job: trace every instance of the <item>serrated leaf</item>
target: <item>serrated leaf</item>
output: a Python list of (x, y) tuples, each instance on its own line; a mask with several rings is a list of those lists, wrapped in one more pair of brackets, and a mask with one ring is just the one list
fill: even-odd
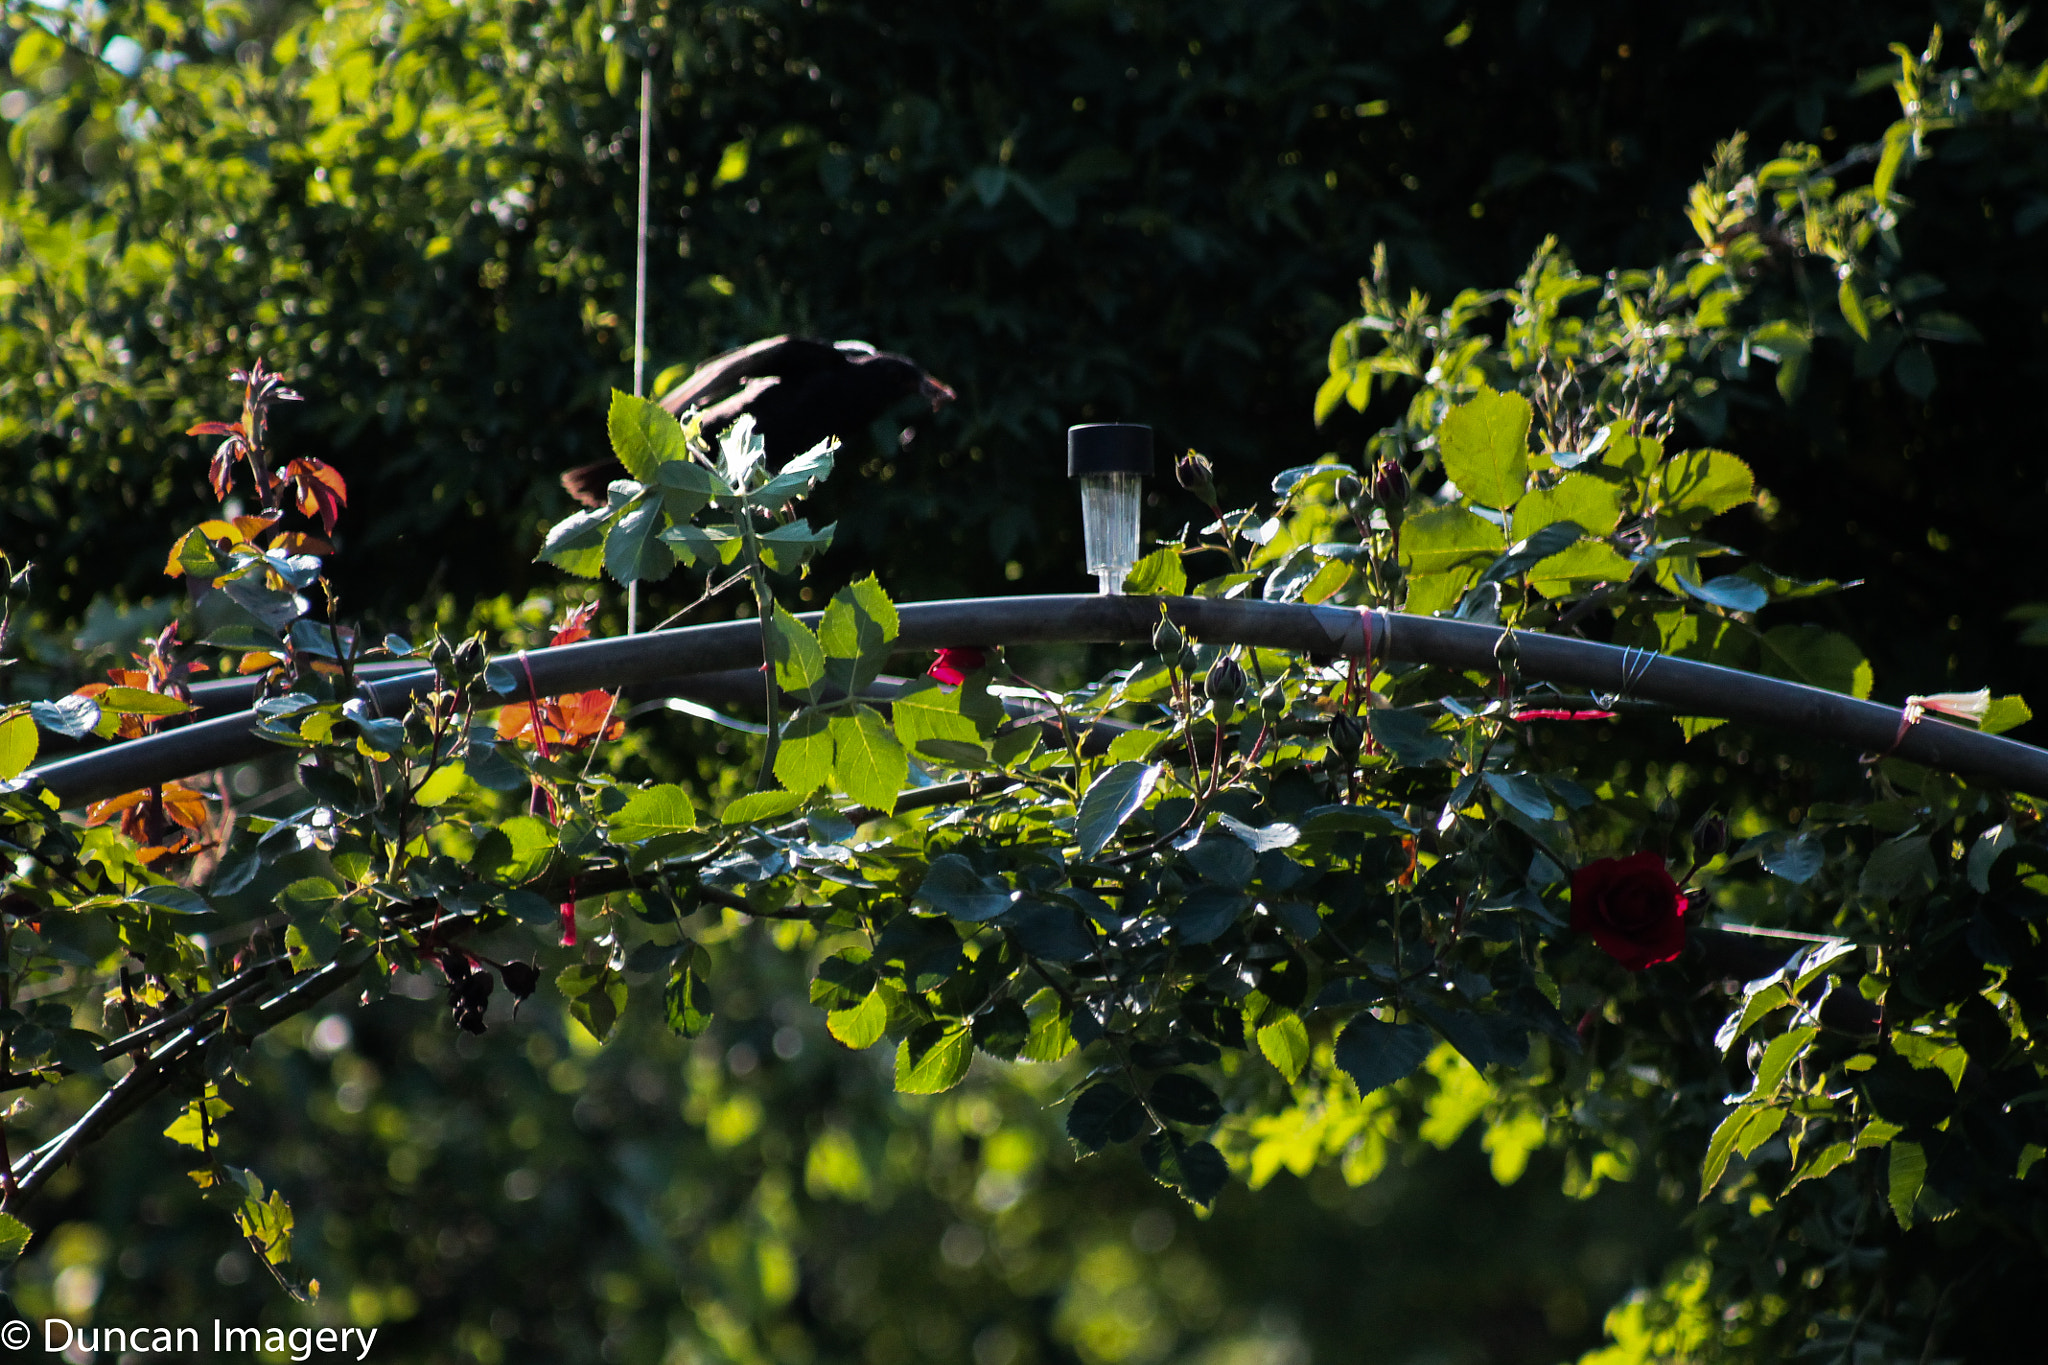
[(1901, 1228), (1910, 1229), (1913, 1224), (1913, 1210), (1924, 1184), (1927, 1165), (1925, 1152), (1919, 1143), (1895, 1140), (1890, 1146), (1887, 1181), (1887, 1199)]
[(1476, 397), (1449, 412), (1437, 431), (1445, 474), (1466, 498), (1487, 507), (1505, 509), (1519, 501), (1525, 491), (1529, 464), (1528, 437), (1533, 412), (1527, 400), (1520, 395), (1483, 389)]
[(1575, 523), (1591, 535), (1598, 537), (1612, 532), (1620, 517), (1621, 491), (1620, 486), (1587, 474), (1570, 473), (1550, 488), (1536, 490), (1526, 495), (1515, 507), (1511, 532), (1517, 540), (1524, 540), (1550, 524), (1566, 522)]
[(675, 554), (658, 534), (664, 524), (660, 502), (648, 499), (631, 507), (609, 528), (604, 543), (603, 558), (606, 571), (618, 582), (629, 585), (639, 581), (657, 582), (666, 578), (675, 566)]
[(90, 697), (69, 696), (48, 702), (32, 702), (29, 711), (35, 723), (43, 729), (70, 739), (79, 739), (92, 732), (100, 721), (101, 711), (97, 703)]
[(820, 712), (806, 709), (791, 717), (781, 731), (774, 763), (774, 776), (789, 792), (808, 794), (826, 785), (833, 777), (834, 743), (829, 727), (829, 718)]
[(871, 684), (885, 663), (899, 629), (897, 612), (873, 574), (837, 592), (821, 617), (819, 637), (828, 659), (828, 673), (834, 683), (850, 694), (858, 694)]
[(766, 791), (753, 793), (737, 798), (726, 806), (720, 815), (721, 823), (728, 825), (753, 823), (775, 819), (799, 808), (805, 800), (805, 794), (790, 791)]
[(932, 861), (913, 899), (950, 918), (970, 923), (984, 923), (1008, 911), (1017, 900), (1016, 894), (999, 881), (979, 875), (965, 858), (957, 854), (945, 854)]
[(892, 811), (908, 777), (908, 756), (882, 716), (870, 707), (858, 706), (851, 715), (834, 715), (828, 724), (834, 750), (833, 777), (839, 788), (854, 800), (886, 813)]
[(10, 781), (19, 776), (33, 764), (39, 747), (39, 735), (35, 721), (29, 712), (21, 711), (0, 721), (0, 781)]
[(971, 1030), (965, 1025), (935, 1022), (919, 1029), (899, 1044), (895, 1067), (895, 1089), (902, 1094), (936, 1094), (950, 1089), (965, 1077), (972, 1059), (973, 1045)]
[(1430, 1029), (1420, 1024), (1389, 1024), (1363, 1013), (1348, 1023), (1336, 1042), (1334, 1057), (1337, 1065), (1353, 1079), (1363, 1097), (1412, 1073), (1425, 1059), (1436, 1042)]
[(33, 1234), (27, 1225), (12, 1215), (0, 1213), (0, 1259), (12, 1260), (20, 1256)]
[(1212, 1203), (1228, 1181), (1228, 1165), (1219, 1150), (1205, 1140), (1189, 1143), (1172, 1133), (1158, 1133), (1146, 1142), (1143, 1152), (1146, 1167), (1159, 1181), (1197, 1205), (1206, 1206)]
[(1735, 1144), (1761, 1111), (1760, 1106), (1747, 1103), (1740, 1105), (1719, 1123), (1711, 1138), (1702, 1166), (1700, 1199), (1704, 1200), (1724, 1174)]
[(852, 1007), (829, 1012), (826, 1019), (828, 1032), (844, 1046), (857, 1051), (866, 1049), (881, 1039), (886, 1029), (889, 1014), (888, 1003), (883, 989), (878, 983), (860, 1003)]
[(1084, 1090), (1076, 1099), (1068, 1114), (1066, 1128), (1069, 1138), (1085, 1151), (1099, 1151), (1108, 1146), (1130, 1140), (1144, 1131), (1150, 1122), (1138, 1098), (1122, 1085), (1112, 1081), (1100, 1081)]
[(1298, 1077), (1309, 1059), (1310, 1040), (1305, 1026), (1299, 1017), (1290, 1010), (1281, 1010), (1257, 1029), (1256, 1038), (1262, 1053), (1291, 1085)]
[(465, 766), (461, 760), (449, 760), (435, 769), (419, 787), (413, 796), (414, 803), (428, 809), (440, 806), (460, 792), (468, 782)]
[(1679, 452), (1653, 473), (1651, 496), (1664, 514), (1702, 520), (1754, 501), (1754, 478), (1747, 464), (1728, 452), (1712, 449)]
[(1400, 562), (1409, 575), (1417, 578), (1448, 574), (1455, 570), (1474, 568), (1492, 561), (1507, 547), (1501, 528), (1463, 507), (1451, 505), (1420, 514), (1405, 521), (1400, 548)]
[(657, 403), (614, 389), (612, 393), (607, 419), (607, 427), (614, 453), (633, 478), (644, 484), (656, 481), (658, 469), (666, 462), (689, 460), (688, 448), (680, 423)]
[(96, 695), (95, 699), (103, 711), (121, 715), (160, 716), (181, 714), (194, 709), (191, 704), (167, 695), (129, 686), (111, 686)]
[(1082, 798), (1077, 812), (1076, 833), (1084, 860), (1092, 858), (1100, 853), (1124, 822), (1141, 807), (1165, 771), (1165, 764), (1117, 763), (1096, 778)]
[(707, 957), (703, 950), (685, 941), (664, 988), (663, 1001), (668, 1024), (673, 1031), (685, 1038), (697, 1038), (709, 1027), (713, 1017), (712, 999), (705, 972)]
[(637, 841), (693, 829), (698, 823), (693, 801), (685, 788), (674, 784), (659, 784), (634, 793), (608, 821), (608, 831), (614, 840)]
[(824, 651), (817, 634), (778, 604), (771, 618), (768, 639), (770, 659), (775, 671), (776, 684), (781, 690), (815, 701), (817, 690), (826, 678)]
[(1141, 558), (1132, 568), (1125, 582), (1125, 593), (1136, 595), (1179, 596), (1186, 593), (1187, 577), (1181, 562), (1181, 551), (1175, 546), (1164, 546)]
[(949, 689), (928, 677), (917, 680), (891, 699), (891, 718), (896, 735), (905, 748), (916, 749), (929, 739), (978, 745), (981, 737), (978, 725), (961, 711), (968, 692), (964, 687)]

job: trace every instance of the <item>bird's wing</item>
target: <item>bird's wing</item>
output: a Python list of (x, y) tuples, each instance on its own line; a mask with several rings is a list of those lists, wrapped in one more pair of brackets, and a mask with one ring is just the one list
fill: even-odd
[(699, 414), (703, 429), (707, 434), (719, 431), (749, 409), (760, 396), (785, 382), (778, 376), (763, 375), (745, 380), (736, 391), (708, 407), (700, 408)]
[(878, 348), (870, 343), (857, 340), (843, 340), (833, 343), (833, 349), (851, 361), (856, 363), (879, 354)]
[(692, 407), (702, 408), (722, 402), (746, 381), (764, 376), (787, 376), (847, 362), (831, 345), (805, 338), (774, 336), (705, 361), (685, 382), (660, 399), (660, 405), (674, 415)]

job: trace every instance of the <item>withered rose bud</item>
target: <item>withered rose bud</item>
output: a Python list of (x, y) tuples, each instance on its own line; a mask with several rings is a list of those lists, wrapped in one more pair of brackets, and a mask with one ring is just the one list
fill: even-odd
[(1171, 660), (1178, 658), (1184, 643), (1184, 635), (1170, 619), (1162, 617), (1152, 636), (1153, 647), (1158, 654)]
[(538, 965), (514, 960), (499, 965), (499, 972), (507, 988), (518, 1002), (522, 1002), (533, 994), (537, 988), (539, 977)]
[(1210, 668), (1204, 682), (1205, 693), (1213, 701), (1220, 703), (1234, 702), (1244, 692), (1245, 678), (1242, 668), (1227, 655), (1218, 659)]
[(1191, 451), (1176, 463), (1176, 476), (1182, 486), (1206, 505), (1213, 507), (1217, 502), (1213, 479), (1213, 467), (1211, 462), (1197, 452)]
[(486, 651), (482, 640), (477, 637), (471, 637), (463, 642), (455, 651), (454, 660), (457, 669), (463, 674), (472, 674), (482, 667), (486, 660)]
[(1338, 712), (1330, 717), (1328, 725), (1328, 740), (1331, 750), (1348, 762), (1356, 758), (1362, 746), (1364, 737), (1364, 726), (1360, 718), (1349, 712)]

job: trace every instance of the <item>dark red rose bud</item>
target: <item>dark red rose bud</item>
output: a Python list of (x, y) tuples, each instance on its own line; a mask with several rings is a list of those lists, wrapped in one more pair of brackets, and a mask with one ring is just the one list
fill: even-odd
[(1218, 659), (1211, 667), (1204, 681), (1205, 694), (1214, 702), (1223, 703), (1234, 702), (1244, 691), (1245, 679), (1242, 667), (1227, 655)]
[(1210, 461), (1196, 452), (1191, 451), (1176, 463), (1176, 476), (1181, 485), (1205, 504), (1212, 507), (1216, 505), (1216, 496), (1213, 480), (1213, 467)]
[(1358, 716), (1348, 712), (1338, 712), (1330, 717), (1328, 725), (1328, 743), (1333, 752), (1348, 762), (1355, 759), (1362, 746), (1365, 732), (1363, 723)]
[(1395, 459), (1382, 459), (1375, 468), (1372, 487), (1373, 500), (1390, 514), (1406, 507), (1410, 493), (1410, 482), (1402, 465)]
[(1623, 858), (1605, 858), (1583, 866), (1573, 875), (1571, 927), (1575, 932), (1590, 934), (1599, 948), (1632, 971), (1675, 960), (1685, 947), (1683, 917), (1688, 903), (1657, 853), (1645, 852)]
[(1696, 858), (1703, 863), (1725, 852), (1729, 845), (1729, 833), (1726, 821), (1717, 814), (1709, 814), (1699, 822), (1694, 831), (1694, 850)]

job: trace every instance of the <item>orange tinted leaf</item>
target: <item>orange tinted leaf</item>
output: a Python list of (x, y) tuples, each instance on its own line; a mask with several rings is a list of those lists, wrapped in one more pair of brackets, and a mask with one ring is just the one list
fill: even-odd
[(238, 667), (238, 672), (245, 675), (264, 671), (283, 663), (281, 657), (272, 653), (257, 651), (244, 655)]
[(127, 793), (90, 804), (87, 810), (87, 826), (102, 825), (115, 816), (147, 800), (149, 796), (148, 789), (143, 789)]

